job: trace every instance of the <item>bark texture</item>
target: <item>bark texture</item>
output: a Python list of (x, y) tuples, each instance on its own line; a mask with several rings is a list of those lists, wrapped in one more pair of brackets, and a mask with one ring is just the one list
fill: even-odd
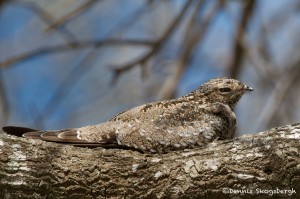
[[(227, 141), (217, 141), (201, 148), (164, 154), (144, 154), (134, 151), (117, 149), (87, 148), (82, 148), (22, 138), (0, 134), (0, 198), (10, 199), (19, 198), (53, 198), (57, 199), (68, 198), (176, 198), (300, 198), (300, 124), (294, 124), (271, 129), (267, 131), (243, 136)], [(269, 190), (275, 190), (273, 196), (271, 192), (265, 193)], [(294, 190), (294, 192), (288, 192), (284, 193), (284, 190)], [(248, 193), (236, 193), (244, 191)], [(261, 194), (256, 192), (262, 190)]]

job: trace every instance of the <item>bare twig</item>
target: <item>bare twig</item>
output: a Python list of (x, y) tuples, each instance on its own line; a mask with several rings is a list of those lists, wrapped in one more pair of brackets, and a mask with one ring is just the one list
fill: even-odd
[(2, 119), (1, 123), (4, 124), (5, 124), (8, 118), (9, 114), (10, 110), (9, 112), (9, 103), (6, 96), (5, 88), (3, 78), (3, 72), (4, 71), (0, 70), (0, 101), (2, 108), (1, 119)]
[(187, 31), (186, 38), (184, 42), (181, 55), (177, 64), (175, 72), (166, 82), (160, 92), (159, 97), (161, 99), (167, 99), (171, 98), (174, 92), (179, 80), (180, 80), (183, 73), (188, 64), (187, 64), (192, 56), (195, 48), (202, 40), (203, 37), (207, 31), (208, 27), (216, 13), (221, 8), (223, 4), (223, 0), (219, 0), (201, 19), (200, 22), (197, 22), (197, 15), (200, 11), (203, 6), (203, 1), (199, 2), (195, 11), (192, 17), (191, 22), (188, 27), (192, 29)]
[[(49, 25), (53, 23), (54, 19), (51, 14), (50, 14), (47, 12), (36, 3), (34, 2), (29, 2), (16, 0), (11, 2), (14, 3), (20, 6), (26, 7), (26, 8), (39, 16), (42, 21)], [(68, 42), (76, 41), (76, 39), (75, 35), (70, 32), (66, 27), (61, 27), (63, 28), (57, 29), (57, 31), (60, 35), (61, 34), (64, 39)]]
[[(212, 8), (200, 19), (199, 24), (197, 24), (196, 14), (193, 18), (194, 22), (194, 24), (192, 30), (186, 36), (186, 43), (183, 45), (185, 46), (182, 51), (181, 61), (182, 60), (183, 60), (185, 64), (189, 59), (192, 54), (193, 51), (197, 45), (202, 39), (207, 30), (210, 23), (213, 18), (217, 12), (222, 6), (223, 4), (223, 0), (218, 0)], [(202, 7), (202, 3), (199, 3), (198, 7), (199, 11), (200, 11)]]
[[(237, 35), (234, 35), (237, 42), (239, 42), (241, 46), (243, 49), (245, 56), (247, 56), (249, 62), (253, 64), (249, 65), (254, 68), (254, 70), (261, 80), (263, 80), (265, 84), (273, 85), (273, 83), (269, 77), (277, 77), (278, 75), (276, 68), (270, 59), (266, 59), (267, 57), (261, 55), (256, 47), (252, 47), (252, 45), (249, 45), (247, 41), (248, 35), (248, 34), (244, 29), (244, 37), (242, 38), (238, 38)], [(228, 16), (230, 21), (233, 20), (233, 16), (230, 15), (230, 12), (226, 11), (227, 15)], [(262, 35), (262, 37), (265, 41), (265, 31), (261, 31)], [(264, 45), (268, 42), (264, 41)]]
[[(85, 57), (64, 79), (53, 93), (49, 100), (41, 111), (41, 115), (45, 118), (48, 118), (55, 113), (64, 99), (70, 92), (72, 89), (79, 81), (91, 68), (94, 57), (97, 57), (97, 53), (99, 52), (94, 49), (101, 46), (118, 45), (129, 45), (144, 46), (149, 47), (147, 46), (152, 46), (156, 43), (152, 41), (142, 40), (133, 40), (127, 39), (129, 40), (106, 39), (106, 40), (79, 42), (74, 43), (72, 46), (77, 47), (75, 48), (91, 47), (90, 51)], [(70, 45), (66, 46), (60, 46), (66, 48)], [(37, 120), (35, 123), (40, 123)], [(41, 118), (35, 118), (40, 120)], [(76, 79), (76, 81), (73, 80)]]
[(246, 40), (247, 35), (246, 31), (245, 34), (244, 41), (241, 42), (246, 55), (250, 58), (249, 61), (253, 63), (252, 66), (257, 69), (256, 74), (260, 76), (262, 81), (266, 84), (273, 85), (276, 83), (271, 80), (277, 79), (279, 73), (277, 68), (270, 58), (270, 53), (267, 48), (269, 46), (267, 41), (266, 30), (265, 32), (266, 29), (264, 25), (262, 25), (260, 30), (260, 34), (258, 44), (256, 44), (255, 48), (251, 48), (249, 44), (248, 46)]
[(277, 75), (278, 77), (278, 72), (276, 69), (276, 68), (272, 62), (265, 59), (258, 53), (257, 49), (252, 48), (245, 40), (247, 33), (245, 33), (243, 41), (238, 40), (240, 43), (241, 47), (242, 47), (245, 54), (245, 56), (247, 56), (249, 62), (252, 63), (251, 65), (256, 73), (260, 78), (260, 79), (264, 81), (265, 85), (274, 85), (274, 81), (273, 83), (272, 79), (276, 79)]
[[(148, 2), (147, 5), (142, 7), (131, 13), (130, 14), (130, 15), (126, 17), (126, 19), (121, 21), (115, 25), (115, 28), (113, 28), (105, 35), (109, 36), (112, 34), (119, 36), (122, 36), (123, 32), (125, 31), (135, 23), (137, 23), (138, 20), (143, 18), (144, 14), (145, 15), (153, 9), (159, 6), (160, 4), (160, 3), (156, 1), (156, 3), (154, 2)], [(118, 34), (113, 34), (116, 33)]]
[(120, 74), (131, 69), (132, 68), (137, 65), (142, 65), (146, 63), (155, 53), (157, 53), (166, 42), (175, 29), (180, 23), (183, 17), (187, 11), (193, 0), (188, 0), (184, 6), (180, 13), (174, 20), (163, 35), (153, 44), (151, 50), (135, 60), (132, 61), (124, 65), (118, 66), (112, 66), (113, 72), (114, 70), (114, 75), (113, 82), (115, 82), (117, 78), (118, 78)]
[[(48, 118), (52, 116), (59, 108), (64, 99), (71, 91), (75, 86), (84, 76), (91, 68), (93, 66), (92, 62), (94, 61), (97, 54), (97, 51), (93, 47), (85, 56), (82, 61), (79, 62), (77, 66), (75, 66), (71, 72), (67, 75), (52, 94), (52, 95), (44, 107), (39, 114), (44, 117), (42, 118), (36, 118), (39, 119)], [(35, 121), (35, 123), (39, 123), (39, 121)]]
[(243, 59), (244, 52), (242, 47), (238, 41), (239, 40), (243, 40), (244, 36), (244, 33), (247, 27), (253, 12), (256, 2), (256, 0), (247, 0), (242, 2), (246, 5), (244, 5), (243, 15), (241, 20), (238, 26), (237, 31), (237, 39), (234, 46), (233, 59), (232, 63), (230, 64), (229, 69), (230, 73), (229, 76), (235, 78), (237, 77), (240, 71), (242, 66), (241, 63)]
[(0, 0), (0, 7), (1, 7), (6, 3), (8, 2), (5, 0)]
[(268, 39), (269, 36), (267, 32), (267, 28), (266, 25), (262, 24), (259, 33), (259, 42), (258, 40), (259, 45), (257, 45), (258, 49), (257, 52), (260, 56), (263, 61), (265, 62), (264, 67), (265, 70), (268, 77), (271, 77), (269, 76), (276, 78), (278, 75), (277, 67), (273, 65), (275, 65), (276, 64), (272, 62), (270, 50), (271, 48), (269, 44)]
[(286, 97), (287, 97), (289, 88), (292, 86), (293, 82), (299, 78), (300, 72), (300, 61), (299, 61), (293, 65), (286, 70), (276, 82), (277, 82), (274, 89), (267, 102), (264, 108), (261, 112), (261, 114), (257, 121), (256, 130), (268, 127), (271, 123), (273, 119), (277, 114), (280, 107), (280, 105)]
[(111, 45), (129, 45), (146, 46), (150, 46), (154, 44), (154, 42), (153, 41), (141, 40), (123, 40), (111, 39), (107, 39), (105, 40), (94, 40), (78, 42), (71, 42), (66, 44), (56, 45), (58, 46), (44, 47), (40, 48), (12, 57), (0, 63), (0, 68), (3, 68), (9, 66), (9, 65), (18, 63), (18, 62), (27, 60), (31, 58), (39, 56), (50, 53), (57, 52), (67, 51), (67, 50), (83, 48), (90, 47), (110, 46)]
[(79, 14), (83, 14), (84, 12), (88, 11), (88, 10), (93, 4), (101, 2), (98, 0), (87, 0), (81, 5), (77, 8), (71, 12), (65, 15), (59, 19), (57, 20), (49, 26), (46, 30), (47, 31), (51, 31), (55, 29), (59, 28), (72, 19), (73, 19), (79, 15)]
[(191, 36), (191, 32), (193, 32), (193, 31), (197, 25), (195, 24), (199, 23), (198, 19), (197, 18), (199, 14), (200, 12), (201, 14), (201, 8), (202, 10), (205, 2), (205, 0), (202, 0), (198, 1), (198, 2), (192, 15), (188, 25), (186, 29), (185, 35), (185, 39), (187, 39)]

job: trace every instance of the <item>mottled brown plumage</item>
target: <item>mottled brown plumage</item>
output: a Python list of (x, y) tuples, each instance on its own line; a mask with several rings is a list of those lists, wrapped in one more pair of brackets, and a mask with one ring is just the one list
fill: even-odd
[(3, 130), (8, 133), (16, 135), (19, 129), (22, 136), (29, 138), (36, 138), (49, 141), (68, 143), (80, 146), (124, 147), (134, 149), (145, 152), (156, 152), (163, 153), (171, 151), (189, 148), (193, 148), (204, 145), (217, 139), (229, 139), (233, 138), (236, 127), (236, 117), (233, 111), (236, 104), (244, 93), (253, 89), (237, 80), (226, 78), (217, 78), (209, 81), (200, 86), (199, 88), (185, 96), (180, 97), (176, 99), (155, 102), (139, 106), (123, 112), (117, 115), (107, 122), (101, 124), (83, 127), (76, 129), (67, 129), (55, 131), (35, 131), (30, 129), (15, 127), (4, 127)]

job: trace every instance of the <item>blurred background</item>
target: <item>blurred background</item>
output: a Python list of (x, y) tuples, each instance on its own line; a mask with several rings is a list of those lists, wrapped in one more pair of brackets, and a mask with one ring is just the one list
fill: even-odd
[(300, 122), (300, 77), (300, 0), (270, 1), (244, 0), (116, 0), (0, 0), (0, 125), (16, 125), (42, 129), (55, 129), (77, 127), (104, 122), (119, 112), (138, 105), (152, 101), (172, 98), (187, 94), (209, 79), (217, 77), (232, 77), (240, 80), (254, 88), (254, 92), (244, 96), (236, 108), (238, 120), (238, 130), (240, 134), (256, 132), (280, 125)]

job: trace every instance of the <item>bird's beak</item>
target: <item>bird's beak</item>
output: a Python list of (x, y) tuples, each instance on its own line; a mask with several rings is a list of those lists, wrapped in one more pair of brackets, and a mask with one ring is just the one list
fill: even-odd
[(245, 84), (244, 89), (247, 91), (253, 91), (254, 89), (246, 85)]

